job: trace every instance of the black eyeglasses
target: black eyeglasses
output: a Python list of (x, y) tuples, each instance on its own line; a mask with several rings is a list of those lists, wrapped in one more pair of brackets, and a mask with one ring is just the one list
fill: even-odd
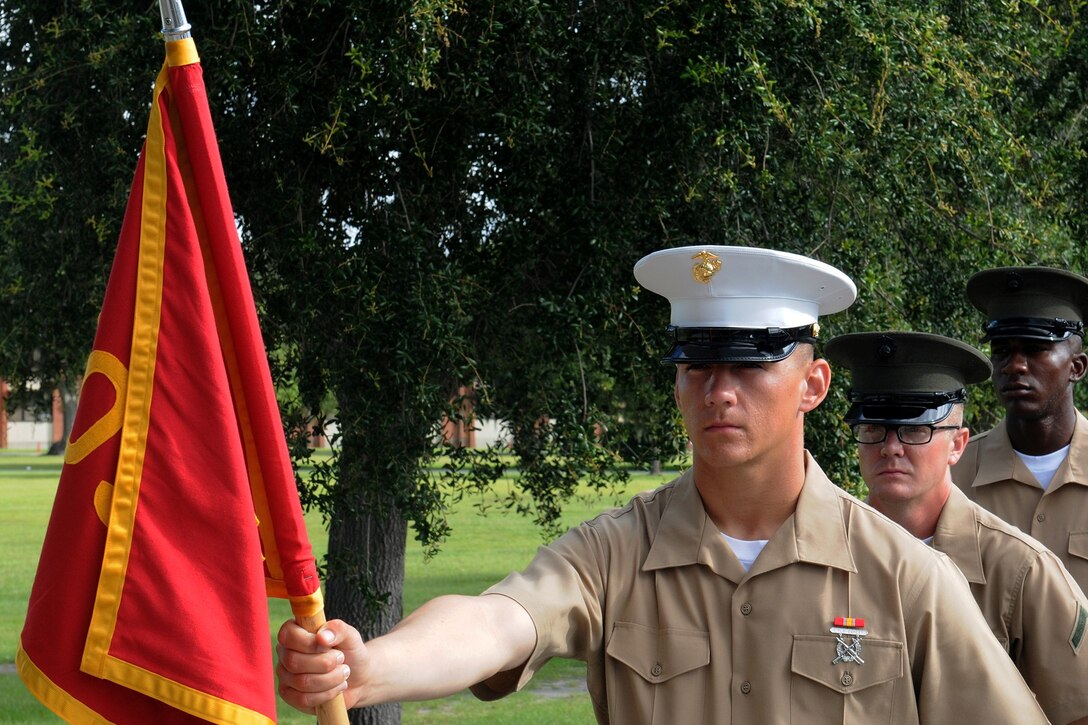
[(854, 438), (857, 442), (867, 444), (875, 444), (884, 442), (890, 429), (894, 430), (899, 441), (906, 445), (923, 445), (929, 443), (932, 439), (934, 430), (959, 430), (962, 426), (912, 425), (894, 426), (889, 426), (877, 424), (860, 423), (850, 426)]

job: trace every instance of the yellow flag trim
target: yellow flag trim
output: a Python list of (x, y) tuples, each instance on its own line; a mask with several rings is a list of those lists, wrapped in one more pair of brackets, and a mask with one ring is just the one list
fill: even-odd
[(80, 670), (96, 677), (104, 677), (109, 647), (113, 636), (129, 559), (146, 446), (153, 389), (161, 306), (163, 269), (165, 250), (166, 182), (165, 146), (159, 99), (167, 81), (165, 65), (156, 80), (145, 147), (140, 236), (131, 355), (118, 462), (99, 584)]
[[(71, 696), (56, 684), (36, 666), (30, 657), (20, 646), (16, 654), (16, 665), (20, 676), (30, 692), (54, 713), (66, 721), (86, 725), (114, 725), (111, 721)], [(181, 698), (171, 701), (172, 705), (189, 714), (222, 723), (256, 723), (267, 725), (275, 722), (248, 709), (177, 684), (180, 692), (170, 692), (172, 696)], [(106, 672), (115, 671), (119, 676), (129, 680), (141, 680), (144, 686), (132, 688), (154, 697), (163, 690), (163, 682), (172, 689), (174, 684), (146, 671), (110, 658)], [(120, 678), (109, 676), (114, 682)]]
[(105, 677), (109, 680), (143, 693), (189, 714), (223, 725), (272, 725), (275, 721), (250, 709), (173, 681), (131, 664), (108, 656), (105, 667)]
[(77, 700), (56, 684), (36, 666), (31, 658), (20, 645), (16, 653), (16, 668), (27, 689), (44, 705), (59, 717), (68, 722), (90, 725), (112, 725), (111, 722), (83, 703)]
[(196, 48), (195, 43), (192, 38), (184, 38), (186, 39), (166, 41), (166, 64), (171, 67), (177, 67), (197, 63), (200, 61)]

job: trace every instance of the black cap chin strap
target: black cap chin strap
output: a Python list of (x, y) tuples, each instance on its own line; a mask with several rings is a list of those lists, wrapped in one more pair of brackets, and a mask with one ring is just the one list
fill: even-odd
[(779, 349), (791, 343), (802, 342), (817, 343), (815, 324), (789, 328), (774, 327), (749, 329), (741, 328), (684, 328), (671, 325), (667, 328), (667, 332), (672, 333), (674, 344), (688, 344), (714, 346), (721, 345), (738, 345), (751, 346), (757, 349)]
[(867, 393), (850, 391), (850, 401), (854, 403), (863, 403), (868, 405), (887, 406), (894, 405), (913, 406), (927, 408), (936, 408), (949, 403), (958, 403), (965, 402), (967, 398), (967, 391), (965, 387), (955, 391), (927, 393)]

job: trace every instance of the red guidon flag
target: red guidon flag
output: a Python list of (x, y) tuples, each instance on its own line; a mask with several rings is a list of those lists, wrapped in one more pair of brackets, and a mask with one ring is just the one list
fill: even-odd
[(322, 615), (319, 582), (301, 511), (208, 106), (199, 60), (192, 39), (167, 42), (167, 60), (156, 82), (146, 141), (136, 172), (29, 605), (17, 658), (18, 673), (31, 692), (55, 713), (69, 721), (162, 724), (203, 720), (226, 723), (269, 723), (276, 715), (267, 596), (289, 597), (297, 616)]

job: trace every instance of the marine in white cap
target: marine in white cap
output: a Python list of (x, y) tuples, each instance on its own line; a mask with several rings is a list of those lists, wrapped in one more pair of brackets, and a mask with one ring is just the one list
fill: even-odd
[(670, 300), (673, 344), (663, 361), (677, 364), (754, 361), (771, 362), (787, 358), (801, 342), (814, 343), (818, 332), (818, 317), (845, 310), (856, 298), (856, 287), (849, 277), (832, 266), (798, 255), (758, 248), (734, 247), (683, 247), (658, 251), (639, 260), (633, 271), (640, 285)]
[[(849, 277), (827, 265), (798, 255), (752, 248), (705, 246), (662, 250), (639, 261), (634, 271), (641, 286), (668, 297), (672, 305), (671, 346), (664, 359), (676, 365), (675, 396), (693, 446), (693, 466), (677, 479), (571, 530), (539, 553), (524, 571), (513, 573), (478, 597), (443, 597), (423, 606), (385, 636), (364, 644), (355, 629), (337, 621), (315, 636), (288, 622), (280, 631), (279, 691), (289, 703), (306, 709), (344, 689), (349, 705), (435, 697), (467, 687), (486, 700), (519, 690), (552, 656), (586, 661), (587, 685), (599, 723), (945, 723), (1046, 722), (1032, 695), (989, 631), (954, 565), (828, 481), (803, 447), (804, 414), (822, 402), (830, 381), (829, 365), (814, 355), (817, 316), (845, 309), (856, 295)], [(969, 688), (984, 701), (965, 713), (960, 694)]]
[(993, 429), (972, 437), (962, 458), (952, 469), (953, 481), (968, 497), (1043, 543), (1059, 557), (1084, 591), (1088, 591), (1088, 420), (1074, 405), (1074, 386), (1088, 373), (1088, 356), (1084, 351), (1084, 325), (1088, 304), (1088, 279), (1067, 270), (1041, 267), (1001, 267), (977, 273), (967, 282), (967, 297), (985, 315), (983, 342), (989, 342), (993, 386), (1005, 416)]
[(1040, 543), (973, 502), (952, 484), (950, 468), (962, 455), (970, 435), (962, 423), (968, 385), (988, 379), (992, 368), (984, 355), (965, 343), (938, 335), (912, 332), (868, 332), (839, 336), (826, 343), (826, 355), (831, 362), (850, 369), (850, 408), (844, 417), (858, 443), (861, 473), (869, 489), (869, 504), (952, 559), (970, 583), (971, 591), (994, 635), (1005, 648), (1052, 723), (1088, 725), (1088, 635), (1088, 601), (1059, 559)]

